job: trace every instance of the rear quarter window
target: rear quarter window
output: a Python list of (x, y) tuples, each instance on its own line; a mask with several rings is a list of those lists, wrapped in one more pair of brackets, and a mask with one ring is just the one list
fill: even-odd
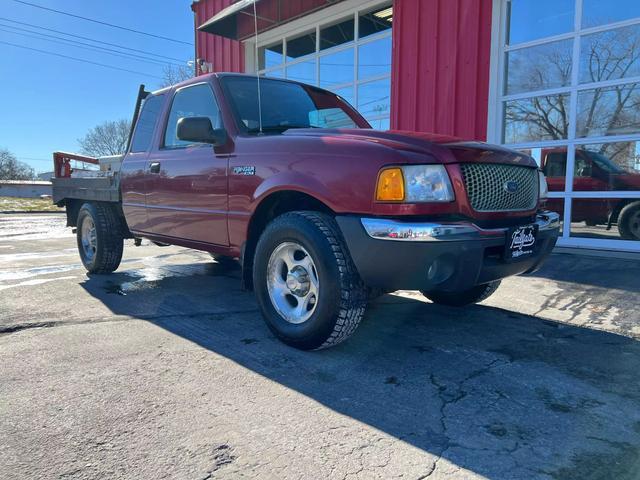
[(142, 152), (146, 152), (150, 146), (157, 121), (162, 109), (163, 104), (165, 99), (164, 95), (156, 95), (147, 97), (144, 102), (136, 124), (130, 150), (131, 153)]

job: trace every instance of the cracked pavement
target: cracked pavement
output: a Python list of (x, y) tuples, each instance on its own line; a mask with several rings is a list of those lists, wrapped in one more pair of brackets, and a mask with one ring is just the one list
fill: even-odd
[(128, 242), (122, 267), (111, 276), (88, 276), (80, 265), (74, 239), (60, 215), (0, 216), (0, 478), (76, 479), (121, 478), (213, 479), (218, 478), (438, 479), (443, 478), (539, 479), (639, 479), (640, 470), (640, 261), (554, 255), (541, 273), (506, 280), (494, 296), (477, 306), (457, 310), (431, 304), (416, 292), (397, 292), (374, 301), (356, 335), (342, 346), (319, 352), (298, 352), (274, 339), (261, 319), (252, 295), (240, 289), (237, 268), (214, 263), (206, 254), (176, 247), (135, 246)]

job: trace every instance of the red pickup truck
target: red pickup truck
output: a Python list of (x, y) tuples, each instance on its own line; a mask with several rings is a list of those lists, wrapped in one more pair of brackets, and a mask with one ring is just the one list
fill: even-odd
[(475, 303), (491, 295), (503, 277), (536, 270), (555, 245), (559, 229), (559, 215), (542, 209), (547, 185), (533, 158), (504, 148), (435, 135), (373, 130), (364, 118), (339, 96), (325, 90), (295, 82), (233, 74), (211, 74), (151, 93), (141, 92), (129, 147), (120, 164), (109, 159), (110, 170), (76, 177), (69, 163), (78, 156), (55, 153), (54, 203), (66, 206), (68, 224), (77, 228), (77, 242), (82, 261), (90, 273), (110, 273), (118, 268), (125, 238), (146, 238), (158, 243), (184, 246), (240, 260), (244, 287), (254, 290), (266, 323), (282, 341), (300, 349), (316, 349), (334, 345), (351, 336), (362, 318), (367, 301), (373, 292), (417, 289), (434, 302), (457, 306)]

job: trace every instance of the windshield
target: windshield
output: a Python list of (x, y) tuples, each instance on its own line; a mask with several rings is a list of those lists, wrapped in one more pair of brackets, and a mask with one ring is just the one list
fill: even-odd
[[(266, 133), (279, 133), (292, 128), (370, 128), (367, 122), (344, 101), (332, 93), (315, 87), (284, 81), (261, 78), (260, 83), (262, 106), (262, 130)], [(258, 89), (256, 77), (229, 76), (220, 78), (240, 127), (248, 133), (259, 133)]]
[(626, 173), (626, 171), (618, 165), (614, 163), (611, 159), (597, 152), (591, 151), (585, 151), (589, 158), (602, 170), (609, 173), (618, 174)]

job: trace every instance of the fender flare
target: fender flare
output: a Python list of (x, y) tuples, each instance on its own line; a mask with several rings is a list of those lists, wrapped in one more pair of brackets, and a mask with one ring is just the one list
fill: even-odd
[(279, 173), (268, 178), (257, 187), (254, 192), (251, 203), (251, 214), (253, 214), (261, 203), (272, 194), (283, 191), (292, 191), (302, 193), (314, 198), (321, 202), (334, 211), (336, 210), (335, 205), (330, 199), (331, 195), (328, 188), (316, 178), (310, 175), (290, 171)]

